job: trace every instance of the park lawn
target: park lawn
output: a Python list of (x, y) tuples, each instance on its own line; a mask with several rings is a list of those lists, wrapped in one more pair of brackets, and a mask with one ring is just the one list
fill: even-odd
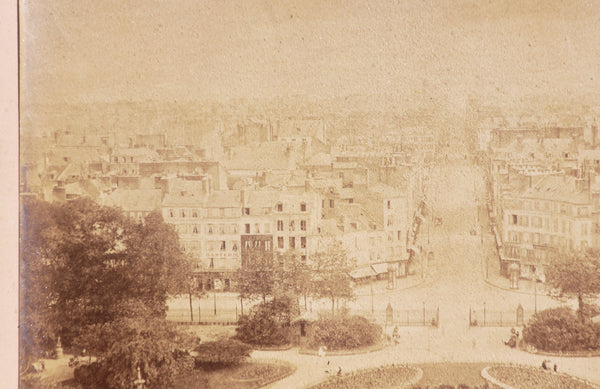
[(512, 386), (516, 388), (529, 389), (551, 389), (555, 388), (568, 389), (593, 389), (596, 387), (576, 380), (566, 375), (560, 374), (554, 374), (550, 372), (541, 370), (540, 368), (513, 366), (493, 366), (488, 371), (489, 375), (501, 382)]
[(491, 364), (488, 363), (432, 363), (428, 364), (418, 364), (413, 366), (420, 368), (423, 372), (423, 376), (417, 385), (421, 387), (443, 385), (454, 385), (465, 384), (470, 386), (483, 385), (488, 382), (481, 377), (481, 370)]
[(173, 389), (226, 389), (234, 387), (237, 389), (252, 389), (261, 387), (271, 382), (282, 379), (290, 375), (295, 371), (295, 367), (291, 365), (277, 363), (277, 364), (246, 362), (237, 366), (208, 371), (197, 369), (192, 372), (188, 375), (176, 379)]

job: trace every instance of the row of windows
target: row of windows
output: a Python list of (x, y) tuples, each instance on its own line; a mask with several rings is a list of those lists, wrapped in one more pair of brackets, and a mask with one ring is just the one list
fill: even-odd
[[(126, 156), (121, 157), (115, 156), (113, 159), (114, 163), (120, 163), (118, 162), (127, 163), (128, 161)], [(134, 162), (134, 157), (132, 156), (129, 157), (129, 162), (132, 163)]]
[[(307, 224), (306, 220), (300, 220), (298, 224), (297, 224), (295, 220), (290, 220), (289, 223), (289, 231), (296, 231), (296, 229), (299, 223), (299, 230), (302, 231), (306, 231), (307, 229)], [(277, 220), (277, 231), (284, 231), (284, 221), (282, 220)]]
[[(549, 232), (567, 234), (573, 234), (573, 223), (569, 220), (545, 217), (517, 215), (512, 215), (510, 215), (509, 222), (512, 225), (542, 229)], [(591, 229), (588, 225), (589, 223), (580, 223), (579, 231), (575, 231), (575, 233), (585, 235), (591, 234)]]
[(564, 214), (569, 214), (579, 216), (589, 216), (590, 212), (590, 208), (587, 206), (576, 206), (556, 201), (524, 200), (518, 199), (516, 200), (509, 201), (507, 205), (517, 208), (538, 211), (554, 212)]
[(223, 217), (239, 217), (239, 209), (235, 208), (210, 208), (206, 209), (168, 209), (168, 218), (190, 218)]
[[(168, 210), (168, 217), (173, 218), (185, 218), (189, 217), (193, 218), (204, 217), (235, 217), (239, 216), (239, 210), (236, 208), (220, 208), (198, 209), (171, 209)], [(307, 207), (306, 203), (300, 203), (300, 212), (307, 212)], [(266, 215), (270, 213), (270, 208), (262, 208), (262, 212), (258, 212), (261, 214)], [(283, 203), (278, 203), (276, 207), (278, 212), (283, 212)], [(243, 208), (243, 215), (250, 215), (251, 212), (250, 208)]]
[(185, 224), (183, 225), (177, 225), (177, 229), (180, 233), (189, 234), (200, 234), (205, 233), (210, 235), (215, 234), (239, 234), (239, 228), (237, 224), (209, 224), (203, 227), (202, 225), (189, 225)]
[[(289, 237), (289, 243), (288, 248), (291, 249), (302, 248), (302, 249), (306, 248), (306, 241), (307, 243), (306, 237), (302, 236), (298, 239), (295, 237)], [(280, 250), (285, 248), (285, 241), (284, 237), (278, 237), (277, 240), (277, 246)]]
[(569, 241), (564, 236), (548, 234), (508, 231), (507, 236), (509, 242), (514, 243), (518, 243), (540, 245), (549, 245), (553, 247), (566, 247)]

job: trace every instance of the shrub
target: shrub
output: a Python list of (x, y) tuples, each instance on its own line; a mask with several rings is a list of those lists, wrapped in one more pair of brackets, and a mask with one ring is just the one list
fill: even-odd
[(241, 363), (250, 356), (251, 347), (235, 339), (219, 339), (221, 340), (203, 343), (196, 347), (195, 365), (197, 367), (210, 369), (224, 367)]
[(246, 343), (260, 345), (282, 345), (290, 343), (291, 339), (291, 329), (290, 324), (293, 317), (293, 302), (288, 298), (284, 297), (261, 303), (252, 309), (249, 315), (245, 315), (240, 318), (236, 332), (236, 338)]
[(379, 325), (369, 322), (366, 318), (359, 316), (349, 316), (342, 315), (338, 316), (324, 316), (314, 323), (314, 336), (311, 342), (311, 346), (315, 348), (325, 344), (329, 350), (350, 349), (354, 349), (372, 345), (378, 342), (381, 337), (382, 329)]
[(546, 351), (569, 351), (592, 350), (600, 348), (600, 325), (592, 323), (591, 321), (581, 321), (577, 316), (574, 311), (567, 307), (561, 307), (546, 310), (536, 313), (523, 330), (523, 337), (526, 342), (534, 346), (538, 349)]
[(106, 377), (107, 379), (106, 369), (103, 369), (102, 365), (97, 362), (94, 362), (90, 364), (83, 364), (76, 367), (73, 372), (74, 377), (75, 381), (85, 388), (89, 387), (90, 388), (106, 387)]

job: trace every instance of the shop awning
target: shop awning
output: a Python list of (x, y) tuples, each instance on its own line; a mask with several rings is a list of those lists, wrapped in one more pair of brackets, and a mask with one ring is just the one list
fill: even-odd
[(371, 267), (372, 266), (364, 266), (366, 267), (361, 267), (353, 270), (348, 274), (354, 279), (359, 279), (374, 276), (377, 274)]
[(389, 264), (387, 263), (380, 263), (376, 264), (372, 264), (371, 267), (373, 269), (376, 274), (383, 274), (388, 272), (388, 268)]

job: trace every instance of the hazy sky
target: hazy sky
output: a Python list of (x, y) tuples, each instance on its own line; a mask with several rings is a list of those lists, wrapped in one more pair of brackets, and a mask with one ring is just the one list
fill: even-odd
[(538, 1), (425, 1), (409, 0), (387, 1), (301, 1), (105, 0), (22, 0), (21, 5), (21, 32), (22, 102), (34, 102), (145, 99), (186, 100), (214, 97), (267, 97), (292, 94), (329, 97), (351, 94), (394, 93), (402, 94), (427, 82), (434, 89), (450, 95), (457, 101), (471, 91), (510, 96), (529, 93), (577, 94), (600, 90), (600, 0)]

